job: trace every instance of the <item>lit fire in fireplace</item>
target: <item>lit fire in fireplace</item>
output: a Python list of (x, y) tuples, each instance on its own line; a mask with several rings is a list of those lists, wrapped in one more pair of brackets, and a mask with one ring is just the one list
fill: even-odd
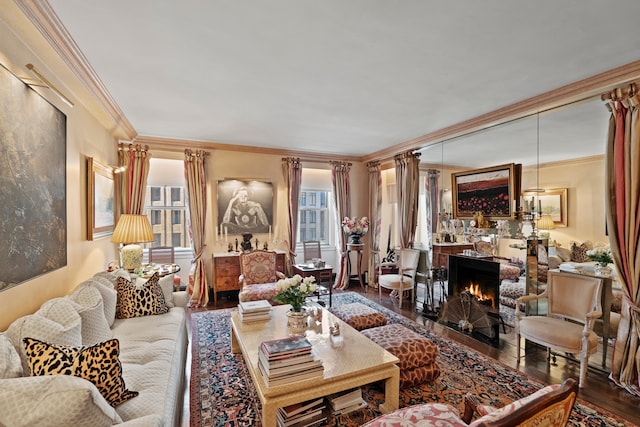
[(472, 283), (467, 287), (465, 288), (465, 292), (467, 292), (474, 296), (477, 301), (486, 304), (491, 303), (492, 308), (495, 308), (495, 304), (494, 297), (490, 295), (483, 294), (479, 284)]

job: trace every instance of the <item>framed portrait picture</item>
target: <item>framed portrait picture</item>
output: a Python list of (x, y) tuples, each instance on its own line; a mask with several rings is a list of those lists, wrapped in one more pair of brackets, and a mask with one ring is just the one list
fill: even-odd
[(93, 240), (97, 238), (108, 236), (112, 234), (115, 227), (114, 181), (113, 170), (110, 166), (105, 165), (96, 160), (91, 157), (87, 157), (87, 174), (88, 178), (87, 187), (88, 192), (87, 197), (87, 240)]
[(523, 200), (533, 206), (538, 202), (538, 209), (542, 215), (546, 214), (550, 215), (553, 220), (555, 227), (568, 227), (567, 196), (567, 188), (561, 188), (557, 189), (546, 189), (542, 192), (535, 193), (527, 192), (523, 193)]
[(270, 232), (273, 221), (273, 187), (271, 182), (267, 182), (252, 180), (226, 179), (218, 181), (217, 186), (218, 230), (220, 234), (266, 233)]
[(520, 166), (513, 163), (486, 168), (466, 171), (452, 174), (452, 198), (453, 216), (457, 219), (472, 219), (476, 213), (481, 212), (486, 219), (490, 220), (513, 219), (515, 209), (514, 204), (518, 203), (516, 197), (520, 184)]

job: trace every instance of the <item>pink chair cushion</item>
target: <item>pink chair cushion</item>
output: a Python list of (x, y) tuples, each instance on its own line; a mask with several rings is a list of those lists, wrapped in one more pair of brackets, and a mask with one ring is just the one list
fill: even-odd
[(272, 301), (272, 299), (276, 294), (277, 292), (275, 287), (275, 283), (268, 283), (264, 284), (245, 285), (242, 289), (239, 294), (239, 301), (244, 302), (248, 301), (265, 300), (272, 302), (272, 305), (277, 303)]
[[(468, 426), (459, 417), (458, 412), (452, 407), (446, 404), (432, 403), (425, 403), (427, 404), (416, 405), (400, 409), (391, 413), (383, 415), (363, 425), (363, 427), (396, 427), (401, 426), (405, 427), (422, 426), (432, 426), (451, 427)], [(430, 423), (424, 421), (429, 419)]]

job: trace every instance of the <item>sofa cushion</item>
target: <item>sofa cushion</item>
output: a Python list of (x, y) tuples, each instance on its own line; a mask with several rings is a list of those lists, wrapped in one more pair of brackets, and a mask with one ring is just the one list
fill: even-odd
[(162, 290), (158, 284), (159, 276), (155, 274), (139, 288), (121, 276), (116, 285), (117, 296), (116, 313), (116, 318), (129, 318), (141, 316), (163, 314), (167, 313), (169, 309), (166, 304)]
[(116, 306), (117, 302), (117, 293), (113, 284), (106, 279), (98, 277), (93, 278), (80, 283), (79, 287), (89, 286), (90, 287), (95, 287), (100, 293), (102, 297), (104, 313), (105, 318), (110, 328), (112, 326), (115, 319)]
[(22, 363), (21, 365), (20, 357), (12, 343), (5, 333), (0, 333), (0, 379), (4, 379), (21, 377), (23, 374)]
[(67, 298), (55, 298), (44, 303), (35, 314), (24, 316), (15, 320), (7, 330), (7, 335), (18, 352), (25, 375), (29, 372), (26, 355), (22, 341), (26, 336), (44, 341), (63, 345), (76, 346), (82, 346), (81, 319), (72, 302)]
[(105, 316), (103, 300), (100, 291), (94, 286), (81, 286), (70, 295), (70, 299), (74, 302), (76, 310), (81, 318), (82, 344), (86, 346), (90, 346), (113, 338), (110, 327)]
[(41, 426), (90, 426), (94, 427), (109, 426), (123, 422), (113, 407), (109, 405), (93, 384), (81, 378), (63, 375), (54, 376), (28, 377), (9, 380), (0, 380), (0, 425), (20, 427)]
[(89, 347), (74, 347), (53, 345), (42, 341), (25, 337), (24, 342), (30, 372), (32, 376), (53, 375), (71, 375), (86, 379), (94, 384), (110, 405), (116, 406), (138, 395), (138, 392), (127, 390), (122, 375), (122, 367), (119, 357), (120, 349), (118, 340), (114, 339)]
[[(173, 308), (175, 305), (173, 300), (174, 282), (173, 284), (174, 274), (170, 274), (159, 278), (158, 283), (162, 291), (165, 302), (168, 308)], [(148, 279), (138, 278), (135, 285), (139, 287), (148, 281)]]

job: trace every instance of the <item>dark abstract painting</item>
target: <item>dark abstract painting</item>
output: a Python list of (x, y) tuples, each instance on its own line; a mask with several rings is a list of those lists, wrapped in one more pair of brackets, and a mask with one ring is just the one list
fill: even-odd
[(67, 261), (66, 196), (66, 116), (7, 70), (0, 66), (0, 180), (2, 189), (0, 195), (0, 291), (30, 279), (65, 266)]

